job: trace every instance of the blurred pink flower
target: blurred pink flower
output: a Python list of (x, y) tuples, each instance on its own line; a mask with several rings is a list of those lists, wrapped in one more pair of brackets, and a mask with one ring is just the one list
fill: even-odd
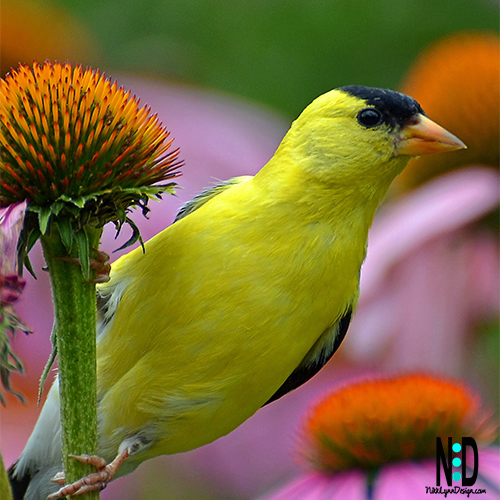
[[(22, 395), (11, 388), (11, 375), (16, 372), (23, 374), (23, 365), (12, 347), (12, 340), (18, 330), (26, 333), (30, 333), (29, 329), (23, 322), (14, 309), (13, 305), (19, 298), (27, 282), (19, 275), (18, 262), (18, 253), (17, 249), (23, 225), (27, 205), (25, 201), (0, 208), (0, 382), (3, 389), (9, 393), (17, 397), (19, 401), (24, 401)], [(0, 390), (0, 403), (5, 405), (5, 400), (2, 390)]]
[[(500, 449), (496, 447), (485, 447), (496, 435), (496, 426), (490, 424), (476, 394), (458, 381), (422, 374), (410, 374), (391, 377), (380, 377), (354, 382), (331, 392), (310, 408), (301, 426), (299, 451), (302, 461), (306, 460), (310, 471), (260, 500), (391, 500), (395, 499), (418, 500), (427, 498), (433, 488), (438, 489), (436, 476), (439, 471), (442, 489), (451, 488), (456, 494), (463, 488), (485, 491), (480, 498), (500, 499)], [(472, 486), (462, 486), (462, 453), (453, 461), (454, 475), (449, 487), (436, 456), (436, 436), (444, 441), (448, 435), (458, 440), (460, 436), (474, 436), (478, 447), (477, 478)], [(466, 476), (472, 478), (473, 472), (467, 467)]]
[[(382, 468), (371, 487), (367, 473), (361, 470), (353, 470), (332, 475), (325, 473), (312, 472), (304, 474), (290, 484), (259, 500), (393, 500), (397, 499), (412, 500), (429, 500), (433, 495), (427, 492), (426, 487), (436, 488), (436, 459), (417, 461), (394, 462)], [(469, 496), (468, 498), (480, 498), (486, 500), (500, 499), (500, 482), (499, 478), (500, 464), (500, 450), (495, 447), (481, 449), (478, 454), (482, 472), (473, 487), (467, 487), (473, 491), (485, 489), (486, 493)], [(459, 498), (467, 497), (466, 493), (462, 493)], [(436, 495), (437, 498), (443, 498), (444, 494)], [(445, 483), (443, 490), (448, 488)]]
[(342, 352), (356, 363), (384, 364), (385, 369), (416, 368), (431, 369), (454, 375), (470, 375), (470, 348), (468, 338), (478, 324), (496, 319), (499, 314), (499, 248), (497, 235), (479, 224), (481, 219), (498, 208), (500, 199), (498, 172), (491, 168), (469, 167), (446, 174), (429, 182), (402, 198), (387, 204), (376, 219), (370, 233), (368, 256), (362, 269), (360, 302)]
[(25, 280), (19, 276), (18, 263), (18, 254), (17, 249), (26, 210), (27, 202), (21, 202), (0, 208), (0, 305), (6, 305), (11, 303), (18, 299), (25, 285)]

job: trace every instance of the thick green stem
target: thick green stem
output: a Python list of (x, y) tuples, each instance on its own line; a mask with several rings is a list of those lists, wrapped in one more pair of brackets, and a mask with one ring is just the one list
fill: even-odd
[[(69, 455), (97, 454), (97, 416), (96, 377), (96, 291), (95, 284), (89, 282), (84, 276), (78, 258), (78, 246), (75, 240), (72, 248), (67, 249), (62, 241), (56, 225), (52, 224), (51, 233), (41, 237), (45, 257), (49, 270), (51, 280), (54, 308), (59, 374), (59, 387), (62, 428), (62, 447), (66, 482), (72, 482), (96, 470), (93, 467), (70, 458)], [(86, 228), (90, 248), (98, 249), (101, 230)], [(98, 492), (81, 496), (82, 500), (96, 500), (100, 497)]]

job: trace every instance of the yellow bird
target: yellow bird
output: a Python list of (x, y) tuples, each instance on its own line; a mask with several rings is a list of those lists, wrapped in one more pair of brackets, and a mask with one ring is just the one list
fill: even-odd
[[(111, 465), (84, 456), (80, 459), (97, 464), (108, 482), (119, 467), (117, 475), (127, 474), (150, 457), (187, 451), (208, 443), (232, 431), (265, 404), (275, 400), (307, 381), (329, 360), (343, 340), (358, 299), (360, 269), (366, 253), (368, 231), (376, 211), (394, 178), (402, 171), (412, 156), (465, 148), (461, 141), (426, 117), (416, 100), (394, 91), (358, 86), (347, 86), (325, 93), (308, 106), (293, 124), (271, 160), (254, 176), (237, 177), (214, 187), (185, 205), (172, 225), (145, 244), (145, 255), (139, 247), (113, 263), (109, 282), (99, 286), (98, 375), (99, 454)], [(34, 430), (11, 475), (18, 488), (18, 499), (43, 500), (55, 489), (49, 480), (62, 466), (57, 380), (52, 388)], [(92, 474), (83, 481), (67, 486), (49, 498), (104, 487)]]

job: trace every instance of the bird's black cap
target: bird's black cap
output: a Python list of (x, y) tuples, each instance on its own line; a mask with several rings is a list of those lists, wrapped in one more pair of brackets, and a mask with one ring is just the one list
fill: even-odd
[(382, 113), (383, 117), (383, 121), (393, 128), (396, 126), (402, 127), (413, 117), (417, 114), (426, 115), (418, 102), (414, 99), (404, 94), (392, 90), (370, 87), (354, 85), (340, 87), (338, 90), (342, 91), (356, 97), (364, 100), (368, 106), (372, 106)]

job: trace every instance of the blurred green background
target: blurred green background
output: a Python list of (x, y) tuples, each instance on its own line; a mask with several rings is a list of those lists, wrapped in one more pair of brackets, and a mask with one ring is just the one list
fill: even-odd
[[(420, 51), (431, 42), (447, 34), (460, 30), (498, 30), (498, 9), (496, 0), (186, 0), (179, 1), (157, 0), (60, 0), (56, 2), (41, 2), (46, 6), (52, 4), (66, 10), (80, 22), (85, 33), (83, 44), (89, 49), (76, 55), (85, 63), (103, 68), (152, 75), (222, 90), (258, 101), (294, 117), (315, 97), (334, 87), (353, 83), (393, 88), (397, 87), (409, 65)], [(79, 32), (70, 29), (70, 43), (77, 45)], [(18, 7), (28, 2), (16, 0)], [(3, 0), (7, 6), (13, 0)]]

